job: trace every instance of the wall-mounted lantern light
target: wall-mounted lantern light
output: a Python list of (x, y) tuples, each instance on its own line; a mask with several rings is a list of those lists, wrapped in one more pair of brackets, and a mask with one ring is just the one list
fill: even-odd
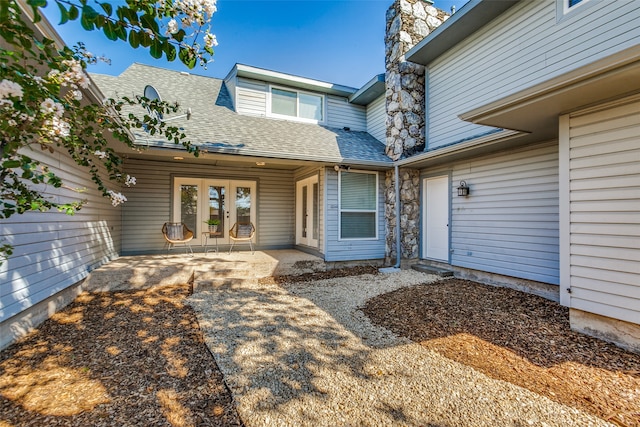
[(464, 180), (460, 181), (460, 186), (457, 188), (458, 192), (458, 196), (468, 196), (469, 194), (469, 188)]

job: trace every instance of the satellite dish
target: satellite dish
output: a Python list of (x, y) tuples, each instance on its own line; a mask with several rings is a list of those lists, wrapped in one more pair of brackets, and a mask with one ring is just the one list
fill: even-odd
[(158, 92), (154, 87), (150, 85), (146, 85), (144, 89), (144, 96), (150, 100), (152, 101), (155, 100), (162, 101), (162, 100)]
[[(144, 97), (145, 97), (151, 101), (155, 101), (156, 100), (161, 102), (162, 100), (158, 91), (151, 85), (146, 85), (144, 89)], [(154, 112), (152, 113), (156, 115), (158, 119), (162, 121), (163, 119), (162, 113)], [(151, 115), (151, 112), (148, 108), (148, 110)]]

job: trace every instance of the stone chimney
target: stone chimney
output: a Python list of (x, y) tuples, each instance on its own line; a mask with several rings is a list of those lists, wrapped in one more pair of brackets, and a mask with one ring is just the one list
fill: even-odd
[[(423, 151), (425, 147), (425, 66), (405, 61), (405, 54), (442, 23), (449, 15), (435, 8), (431, 0), (395, 0), (386, 13), (385, 53), (386, 59), (386, 153), (393, 161)], [(418, 258), (420, 213), (419, 198), (419, 170), (403, 168), (400, 174), (400, 207), (395, 206), (395, 178), (394, 171), (387, 171), (385, 182), (386, 190), (385, 194), (386, 204), (385, 217), (387, 230), (386, 253), (386, 263), (391, 264), (398, 256), (395, 243), (396, 229), (396, 215), (400, 215), (401, 237), (401, 258)]]
[(446, 13), (433, 7), (431, 0), (396, 0), (386, 12), (385, 53), (386, 79), (386, 107), (387, 115), (386, 154), (394, 160), (423, 151), (425, 147), (425, 66), (405, 61), (405, 53), (422, 40), (449, 17)]

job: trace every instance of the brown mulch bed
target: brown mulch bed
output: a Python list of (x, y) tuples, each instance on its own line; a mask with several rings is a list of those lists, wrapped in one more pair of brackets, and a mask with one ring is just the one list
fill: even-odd
[(140, 290), (82, 294), (69, 306), (41, 325), (37, 331), (0, 353), (0, 427), (15, 426), (237, 426), (242, 425), (218, 367), (205, 344), (194, 312), (185, 302), (191, 289), (187, 284)]
[(295, 282), (297, 283), (336, 278), (350, 276), (354, 276), (368, 274), (373, 274), (375, 275), (379, 273), (378, 268), (380, 267), (370, 266), (354, 266), (309, 273), (293, 276), (289, 275), (265, 277), (258, 280), (259, 284), (276, 284), (280, 285)]
[(472, 367), (491, 377), (518, 385), (553, 400), (579, 409), (622, 426), (640, 426), (640, 355), (627, 352), (615, 346), (570, 330), (568, 309), (543, 298), (510, 289), (495, 287), (458, 279), (451, 279), (431, 284), (400, 289), (369, 300), (363, 310), (373, 323), (391, 330), (451, 359)]

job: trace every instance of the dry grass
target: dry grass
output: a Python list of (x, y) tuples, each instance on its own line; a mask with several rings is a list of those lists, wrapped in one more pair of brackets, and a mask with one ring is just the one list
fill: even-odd
[(194, 313), (184, 302), (189, 293), (189, 285), (179, 285), (142, 290), (82, 294), (67, 308), (56, 314), (35, 332), (0, 354), (0, 426), (164, 426), (179, 427), (202, 426), (237, 426), (241, 424), (230, 395), (214, 360), (206, 347)]
[(389, 329), (449, 358), (473, 367), (491, 377), (515, 384), (559, 402), (582, 410), (622, 426), (640, 426), (640, 355), (627, 352), (615, 346), (569, 330), (568, 309), (543, 298), (509, 289), (489, 286), (465, 280), (451, 279), (433, 284), (400, 289), (369, 300), (363, 310), (374, 323)]

